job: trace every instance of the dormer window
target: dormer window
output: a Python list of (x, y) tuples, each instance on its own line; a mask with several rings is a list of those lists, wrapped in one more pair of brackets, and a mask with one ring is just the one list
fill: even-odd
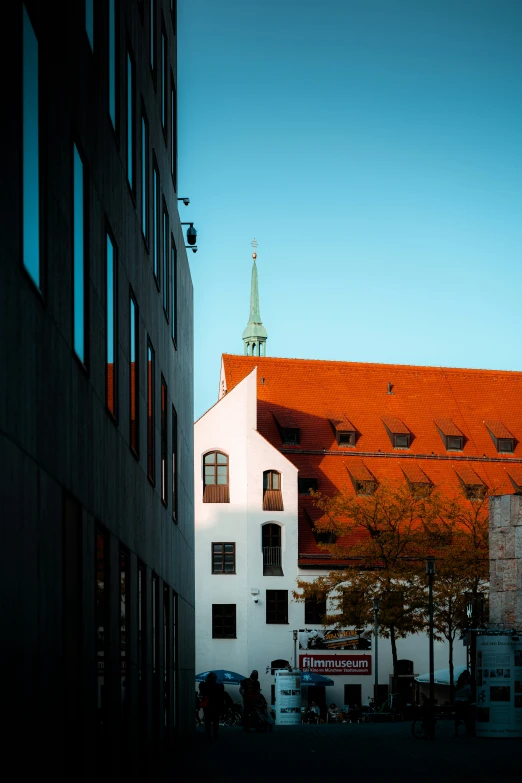
[(300, 441), (300, 429), (299, 425), (291, 413), (287, 411), (272, 411), (275, 420), (279, 431), (282, 443), (286, 445), (298, 445)]
[(377, 488), (377, 481), (373, 475), (364, 464), (362, 461), (348, 466), (348, 471), (357, 495), (365, 495), (370, 496), (374, 494)]
[(487, 486), (483, 481), (468, 464), (463, 464), (455, 467), (456, 472), (464, 491), (465, 496), (470, 500), (483, 500), (487, 493)]
[(515, 465), (508, 465), (507, 472), (513, 486), (514, 492), (517, 494), (522, 494), (522, 467)]
[(436, 418), (434, 422), (438, 430), (444, 445), (447, 451), (462, 451), (464, 444), (464, 435), (451, 419), (441, 418)]
[(515, 448), (515, 439), (501, 421), (497, 420), (485, 420), (484, 423), (492, 439), (498, 453), (513, 453)]
[(298, 478), (298, 493), (301, 495), (308, 495), (310, 492), (310, 490), (317, 491), (317, 478)]
[(411, 433), (404, 423), (399, 418), (391, 416), (382, 417), (382, 421), (385, 427), (393, 448), (402, 449), (410, 449)]
[(408, 461), (409, 462), (401, 467), (406, 478), (411, 491), (413, 495), (424, 497), (428, 496), (430, 494), (433, 485), (428, 477), (417, 463)]
[(356, 431), (354, 425), (344, 416), (330, 418), (329, 420), (336, 438), (337, 444), (342, 447), (355, 447), (356, 443)]

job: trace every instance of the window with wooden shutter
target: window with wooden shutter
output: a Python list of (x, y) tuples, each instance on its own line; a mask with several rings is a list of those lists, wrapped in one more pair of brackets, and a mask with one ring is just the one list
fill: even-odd
[(230, 502), (229, 493), (229, 472), (228, 455), (218, 451), (213, 451), (204, 455), (203, 462), (204, 473), (203, 478), (204, 487), (203, 498), (203, 502), (208, 503), (226, 503)]
[(263, 472), (263, 510), (272, 511), (284, 511), (281, 484), (281, 474), (276, 471), (271, 470)]

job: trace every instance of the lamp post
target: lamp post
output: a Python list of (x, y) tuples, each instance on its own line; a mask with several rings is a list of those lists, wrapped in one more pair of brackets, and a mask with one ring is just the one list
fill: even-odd
[(375, 643), (374, 666), (374, 702), (376, 706), (378, 702), (378, 683), (379, 679), (378, 674), (378, 645), (379, 623), (378, 617), (379, 605), (379, 599), (375, 597), (373, 602), (374, 610), (374, 633)]
[(298, 668), (297, 667), (297, 644), (298, 632), (297, 630), (293, 630), (294, 651), (294, 669)]
[(435, 559), (432, 555), (426, 558), (426, 572), (428, 576), (429, 592), (429, 674), (430, 678), (429, 685), (429, 709), (431, 728), (433, 737), (435, 724), (434, 719), (434, 631), (433, 608), (433, 581), (435, 574)]

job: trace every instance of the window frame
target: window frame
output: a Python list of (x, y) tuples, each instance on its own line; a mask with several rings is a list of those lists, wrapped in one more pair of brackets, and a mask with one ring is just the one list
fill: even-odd
[[(327, 613), (327, 603), (326, 598), (320, 600), (316, 597), (314, 597), (305, 599), (304, 604), (304, 621), (305, 625), (323, 625), (323, 621), (324, 617)], [(322, 611), (323, 607), (325, 611)]]
[(111, 125), (118, 144), (119, 138), (119, 112), (117, 96), (118, 92), (119, 70), (119, 55), (117, 26), (116, 22), (118, 15), (117, 0), (108, 0), (107, 7), (107, 63), (108, 85), (108, 112)]
[(172, 518), (176, 525), (178, 522), (178, 442), (178, 433), (177, 412), (173, 403), (171, 412), (172, 418), (171, 424), (172, 428), (172, 440), (171, 444), (172, 460), (172, 485), (171, 489), (172, 497)]
[[(83, 151), (77, 140), (73, 137), (72, 144), (72, 200), (71, 242), (72, 254), (72, 276), (73, 282), (71, 294), (72, 300), (72, 340), (73, 354), (84, 371), (88, 373), (89, 359), (89, 256), (89, 205), (88, 170)], [(77, 347), (76, 314), (78, 296), (76, 286), (77, 272), (76, 268), (77, 260), (76, 253), (77, 245), (76, 241), (77, 221), (76, 188), (77, 178), (76, 159), (81, 165), (81, 174), (82, 178), (81, 187), (82, 198), (81, 209), (81, 247), (82, 251), (81, 262), (81, 282), (82, 288), (81, 295), (83, 316), (81, 320), (83, 357), (78, 354)]]
[[(230, 459), (228, 454), (218, 449), (214, 449), (204, 453), (202, 457), (203, 485), (203, 503), (226, 503), (230, 502)], [(218, 483), (218, 467), (226, 466), (226, 482)], [(213, 476), (215, 480), (213, 483), (207, 483), (206, 479), (207, 477), (206, 468), (213, 467), (214, 471)], [(214, 455), (214, 460), (211, 464), (205, 461), (210, 455)], [(226, 462), (218, 462), (218, 454), (225, 458)]]
[(91, 52), (94, 52), (94, 0), (84, 0), (85, 9), (85, 29)]
[[(337, 440), (338, 446), (345, 448), (354, 448), (356, 445), (356, 432), (353, 430), (342, 430), (337, 432)], [(353, 442), (343, 442), (342, 439), (347, 437), (353, 440)]]
[(137, 180), (136, 163), (136, 65), (133, 50), (127, 41), (126, 54), (126, 112), (127, 134), (127, 147), (126, 168), (127, 182), (134, 204), (136, 201), (136, 182)]
[[(411, 438), (409, 433), (393, 433), (393, 447), (397, 449), (409, 449), (410, 447)], [(405, 439), (405, 444), (398, 441), (401, 439)]]
[[(106, 313), (105, 324), (106, 328), (105, 355), (106, 409), (114, 423), (118, 423), (118, 248), (110, 225), (106, 219), (105, 228), (105, 255)], [(112, 368), (113, 410), (109, 404), (109, 277), (108, 254), (109, 242), (112, 248), (112, 286), (113, 290), (112, 301), (113, 316), (112, 321), (112, 343), (113, 357)]]
[(172, 69), (170, 72), (170, 81), (171, 85), (170, 90), (170, 97), (171, 101), (170, 112), (170, 143), (171, 165), (171, 176), (173, 181), (174, 189), (177, 194), (177, 174), (178, 170), (177, 161), (177, 125), (178, 121), (177, 114), (177, 89)]
[(155, 469), (155, 404), (155, 352), (149, 335), (147, 338), (147, 475), (150, 482), (154, 487), (156, 478)]
[(167, 31), (163, 14), (161, 12), (161, 94), (160, 98), (161, 104), (161, 123), (165, 144), (168, 145), (168, 118), (169, 76), (168, 39)]
[(284, 445), (300, 445), (300, 429), (296, 428), (282, 427), (281, 439)]
[[(515, 449), (515, 438), (508, 438), (502, 437), (500, 438), (496, 438), (497, 442), (497, 451), (500, 453), (514, 453)], [(501, 443), (506, 443), (510, 444), (510, 448), (501, 448)]]
[[(279, 625), (283, 624), (288, 625), (288, 590), (279, 590), (267, 589), (265, 594), (266, 606), (266, 624), (274, 624)], [(281, 605), (286, 608), (282, 611), (280, 609)]]
[[(212, 604), (212, 617), (211, 621), (212, 625), (212, 639), (237, 639), (237, 611), (236, 604)], [(231, 620), (231, 627), (233, 623), (233, 632), (227, 633), (225, 632), (227, 619)], [(221, 624), (222, 633), (216, 633), (217, 626)], [(227, 618), (227, 610), (229, 613), (229, 617)], [(228, 606), (228, 610), (224, 609)]]
[[(211, 571), (212, 575), (236, 575), (236, 542), (211, 542)], [(216, 554), (221, 557), (221, 570), (215, 570), (215, 558)], [(232, 558), (232, 570), (226, 570), (227, 553)], [(232, 554), (226, 552), (225, 547), (232, 547)], [(215, 547), (222, 547), (221, 553), (215, 551)]]
[(141, 194), (141, 225), (142, 235), (148, 252), (149, 252), (150, 236), (150, 157), (149, 153), (150, 145), (150, 130), (146, 112), (142, 99), (141, 124), (141, 177), (142, 181)]
[(163, 276), (163, 308), (165, 317), (168, 324), (169, 320), (169, 302), (170, 298), (169, 283), (169, 269), (170, 265), (169, 252), (169, 237), (170, 233), (169, 218), (165, 197), (162, 197), (162, 206), (163, 240), (162, 244)]
[[(129, 303), (129, 332), (130, 336), (129, 359), (129, 430), (130, 434), (129, 439), (130, 448), (137, 460), (139, 460), (140, 450), (139, 425), (140, 421), (139, 412), (139, 373), (140, 369), (139, 354), (139, 307), (135, 296), (131, 286), (130, 288)], [(134, 341), (134, 387), (133, 389), (132, 359), (133, 339)], [(134, 437), (132, 423), (133, 407), (132, 403), (133, 397), (134, 393)], [(133, 305), (134, 307), (134, 335), (132, 334), (133, 328), (132, 321)]]
[(149, 0), (149, 64), (151, 71), (154, 90), (157, 91), (157, 74), (156, 29), (157, 9), (156, 0)]
[[(465, 439), (461, 436), (447, 435), (445, 436), (446, 442), (446, 451), (463, 451), (463, 441)], [(460, 441), (458, 446), (451, 444), (451, 441)]]
[(161, 410), (161, 443), (160, 447), (161, 451), (161, 495), (163, 506), (168, 507), (168, 417), (168, 388), (163, 374), (161, 374)]
[[(309, 496), (311, 488), (315, 492), (317, 491), (318, 481), (316, 477), (298, 477), (298, 495), (302, 495)], [(312, 482), (314, 486), (310, 486), (305, 490), (303, 492), (303, 486), (304, 482)]]
[[(45, 132), (44, 103), (41, 99), (41, 90), (40, 75), (42, 71), (39, 40), (26, 5), (22, 2), (22, 25), (21, 74), (22, 94), (21, 99), (22, 115), (20, 208), (21, 222), (20, 240), (22, 268), (33, 289), (43, 300), (45, 296), (45, 286), (46, 282), (44, 221), (46, 212), (45, 205), (46, 191), (44, 179), (45, 172), (44, 137)], [(36, 242), (30, 244), (36, 253), (36, 270), (32, 269), (32, 264), (27, 263), (29, 238), (36, 233)], [(36, 156), (37, 180), (35, 187), (27, 187), (33, 181), (34, 155)], [(29, 37), (28, 33), (32, 34), (35, 46), (35, 51), (28, 52)], [(35, 97), (30, 88), (36, 72), (36, 101), (30, 99)], [(34, 221), (36, 215), (37, 228), (35, 233), (29, 227)], [(36, 133), (36, 144), (32, 142)], [(31, 155), (31, 161), (26, 159)]]
[(178, 269), (177, 256), (177, 248), (173, 233), (171, 233), (171, 300), (170, 304), (171, 310), (171, 335), (175, 350), (177, 350), (177, 292), (178, 288), (177, 281), (177, 273)]
[(153, 271), (158, 291), (160, 290), (160, 267), (161, 245), (161, 223), (160, 212), (161, 190), (161, 185), (159, 169), (156, 156), (153, 150), (153, 230), (152, 234), (153, 250)]

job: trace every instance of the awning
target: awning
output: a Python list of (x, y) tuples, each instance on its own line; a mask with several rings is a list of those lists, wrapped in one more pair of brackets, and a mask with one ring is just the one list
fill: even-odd
[(317, 673), (309, 672), (303, 672), (301, 679), (301, 686), (327, 686), (334, 685), (334, 681), (326, 676)]
[[(449, 668), (434, 671), (434, 685), (450, 685), (450, 673)], [(454, 666), (454, 683), (456, 684), (458, 678), (467, 667), (463, 664), (458, 666)], [(414, 678), (419, 683), (430, 683), (430, 672), (420, 675)]]

